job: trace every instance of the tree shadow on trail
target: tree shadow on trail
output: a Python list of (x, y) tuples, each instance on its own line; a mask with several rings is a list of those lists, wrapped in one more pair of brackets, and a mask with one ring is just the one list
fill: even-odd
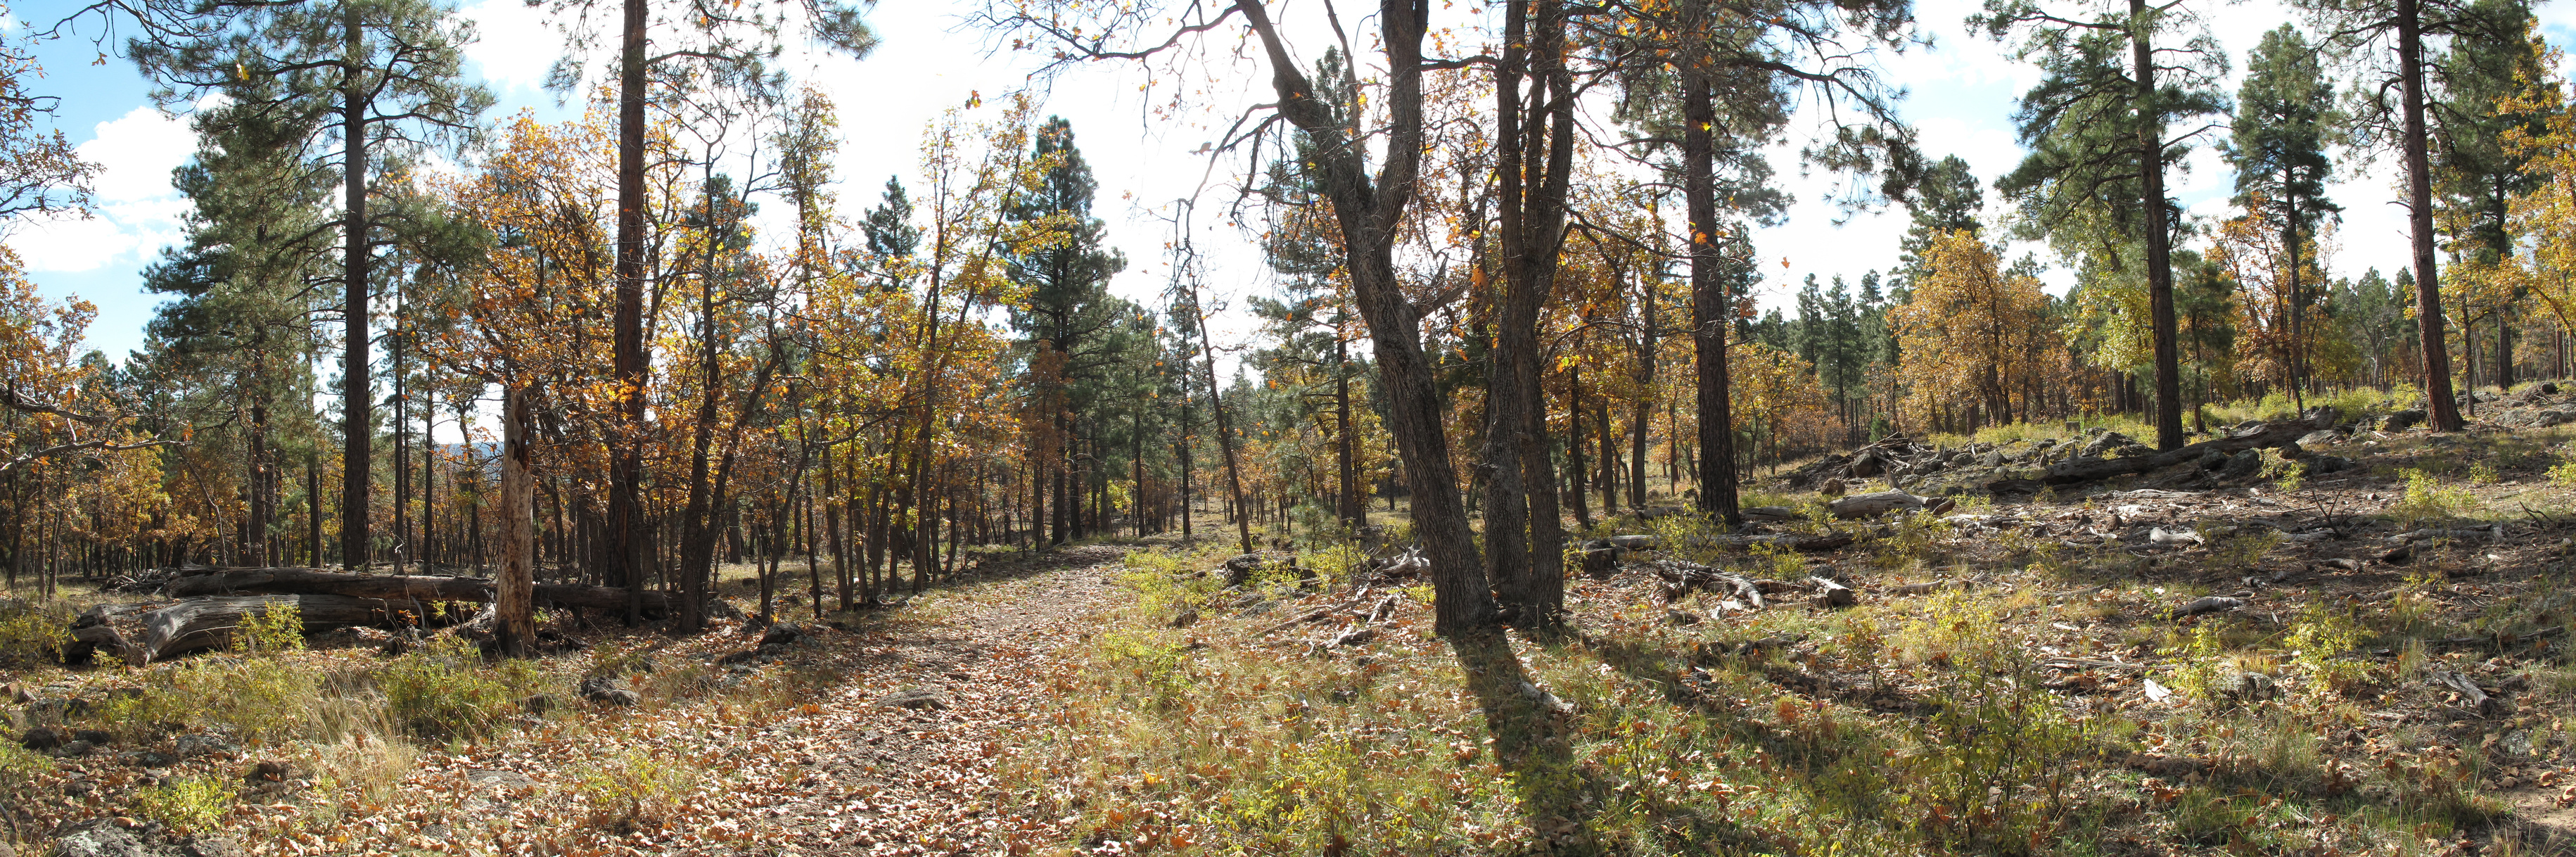
[(1532, 850), (1553, 853), (1596, 854), (1604, 850), (1588, 831), (1586, 821), (1601, 802), (1603, 785), (1589, 779), (1573, 758), (1568, 708), (1531, 680), (1505, 634), (1497, 631), (1454, 635), (1447, 639), (1465, 674), (1467, 686), (1483, 711), (1498, 763), (1511, 774), (1529, 826), (1537, 838)]

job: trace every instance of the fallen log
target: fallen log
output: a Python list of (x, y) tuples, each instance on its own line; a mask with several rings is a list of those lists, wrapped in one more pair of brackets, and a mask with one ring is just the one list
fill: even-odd
[(1856, 597), (1852, 589), (1838, 582), (1819, 576), (1811, 576), (1807, 579), (1813, 587), (1813, 594), (1810, 600), (1811, 605), (1820, 608), (1836, 608), (1850, 606), (1855, 603)]
[(1882, 491), (1847, 496), (1836, 499), (1827, 504), (1828, 511), (1839, 519), (1854, 519), (1872, 517), (1898, 511), (1911, 511), (1928, 510), (1937, 514), (1953, 507), (1954, 502), (1949, 499), (1915, 495), (1902, 491)]
[(1789, 533), (1754, 535), (1727, 535), (1692, 539), (1691, 543), (1697, 546), (1711, 546), (1749, 548), (1759, 545), (1808, 552), (1835, 550), (1852, 544), (1856, 539), (1851, 534), (1836, 532), (1818, 535), (1804, 535)]
[(1655, 574), (1667, 584), (1666, 597), (1667, 602), (1676, 600), (1693, 589), (1706, 589), (1728, 593), (1750, 604), (1755, 611), (1767, 607), (1761, 587), (1750, 579), (1695, 563), (1667, 559), (1655, 564)]
[(489, 601), (493, 596), (494, 582), (484, 578), (433, 576), (364, 575), (296, 568), (262, 568), (211, 572), (175, 578), (165, 585), (164, 593), (173, 598), (261, 594), (323, 594), (376, 599), (398, 599), (420, 601)]
[(141, 662), (147, 663), (183, 653), (222, 647), (231, 643), (231, 631), (247, 620), (279, 605), (296, 608), (305, 634), (312, 635), (351, 627), (405, 625), (417, 622), (427, 609), (420, 601), (375, 599), (323, 594), (272, 594), (262, 595), (194, 598), (144, 613), (143, 620), (145, 635), (140, 647)]
[[(209, 570), (176, 578), (165, 586), (165, 594), (178, 598), (230, 595), (322, 595), (429, 602), (442, 601), (491, 602), (496, 598), (496, 586), (490, 579), (473, 577), (366, 575), (301, 568), (262, 568), (254, 569)], [(625, 588), (561, 583), (542, 583), (535, 585), (534, 600), (538, 607), (624, 611), (629, 596)], [(673, 597), (664, 592), (648, 591), (643, 594), (643, 611), (649, 616), (666, 615), (677, 606)], [(719, 599), (710, 599), (710, 613), (724, 619), (740, 615)]]
[(71, 640), (60, 653), (60, 659), (66, 664), (76, 664), (91, 661), (102, 651), (130, 665), (139, 666), (143, 663), (141, 649), (128, 638), (119, 624), (132, 625), (143, 613), (142, 605), (108, 603), (93, 605), (75, 618), (71, 625)]
[(2244, 450), (2288, 446), (2315, 428), (2310, 420), (2303, 419), (2269, 423), (2225, 437), (2142, 456), (2125, 456), (2113, 458), (2080, 457), (2049, 466), (2041, 477), (2036, 479), (2008, 478), (1989, 481), (1982, 487), (1994, 494), (2035, 493), (2049, 486), (2077, 484), (2148, 472), (2196, 460), (2212, 451), (2231, 454)]

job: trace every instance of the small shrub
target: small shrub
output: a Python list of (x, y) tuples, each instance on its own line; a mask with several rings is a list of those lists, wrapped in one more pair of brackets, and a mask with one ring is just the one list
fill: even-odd
[(2248, 566), (2258, 561), (2281, 543), (2285, 538), (2277, 531), (2260, 527), (2248, 527), (2221, 541), (2214, 548), (2214, 556), (2227, 567), (2234, 568)]
[(1189, 660), (1188, 649), (1182, 644), (1158, 641), (1136, 632), (1117, 630), (1101, 634), (1097, 643), (1102, 663), (1112, 675), (1112, 681), (1133, 682), (1158, 703), (1166, 703), (1187, 691), (1192, 683), (1188, 670)]
[(2338, 611), (2322, 603), (2310, 603), (2293, 622), (2284, 642), (2292, 648), (2293, 663), (2307, 671), (2314, 681), (2316, 690), (2344, 693), (2359, 685), (2369, 670), (2368, 664), (2346, 659), (2343, 655), (2359, 647), (2364, 638), (2364, 629), (2350, 611)]
[(300, 607), (291, 602), (273, 604), (246, 618), (233, 630), (230, 647), (236, 652), (247, 655), (261, 655), (303, 649), (304, 645)]
[(166, 784), (136, 790), (132, 799), (134, 810), (141, 816), (161, 823), (176, 831), (188, 833), (212, 829), (231, 811), (236, 796), (221, 783), (209, 778), (186, 777), (169, 780)]
[(673, 815), (698, 782), (698, 771), (638, 750), (630, 750), (584, 774), (574, 791), (590, 808), (592, 825), (627, 832), (662, 821)]
[(0, 666), (31, 666), (59, 661), (63, 649), (71, 640), (69, 625), (71, 617), (68, 609), (13, 599), (0, 599)]
[(54, 769), (55, 764), (52, 759), (36, 752), (25, 749), (14, 741), (0, 741), (0, 783), (31, 777)]
[(503, 672), (483, 667), (480, 654), (470, 642), (454, 636), (441, 636), (422, 649), (406, 654), (376, 674), (376, 683), (385, 695), (388, 711), (396, 723), (422, 737), (436, 739), (468, 737), (484, 734), (493, 722), (509, 714), (518, 696)]
[(2219, 621), (2203, 620), (2181, 641), (2160, 648), (2159, 654), (2181, 661), (2168, 676), (2174, 688), (2194, 698), (2206, 701), (2211, 698), (2211, 690), (2224, 667), (2225, 642)]
[(2551, 467), (2548, 472), (2548, 476), (2553, 485), (2563, 488), (2576, 488), (2576, 461), (2569, 461)]
[(2476, 498), (2462, 490), (2442, 487), (2434, 476), (2420, 469), (2410, 468), (2401, 471), (2407, 487), (2403, 497), (2391, 510), (2403, 527), (2411, 527), (2426, 521), (2450, 518), (2475, 506)]
[(2262, 462), (2259, 472), (2260, 477), (2274, 482), (2279, 490), (2286, 493), (2298, 491), (2303, 485), (2308, 466), (2305, 462), (2290, 459), (2277, 448), (2265, 448), (2260, 451)]
[(2497, 468), (2493, 462), (2481, 461), (2472, 464), (2469, 469), (2468, 479), (2472, 484), (2483, 485), (2492, 485), (2499, 481), (2500, 477)]

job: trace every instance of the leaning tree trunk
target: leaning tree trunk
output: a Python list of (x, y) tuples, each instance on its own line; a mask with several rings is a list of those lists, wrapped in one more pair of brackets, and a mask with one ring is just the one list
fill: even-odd
[(1413, 496), (1413, 519), (1435, 590), (1435, 631), (1448, 636), (1490, 627), (1497, 610), (1481, 576), (1478, 550), (1463, 506), (1443, 424), (1446, 407), (1421, 341), (1420, 320), (1426, 309), (1404, 295), (1393, 263), (1393, 245), (1420, 168), (1423, 145), (1422, 54), (1427, 8), (1419, 4), (1386, 0), (1378, 17), (1388, 65), (1380, 97), (1387, 115), (1385, 154), (1374, 178), (1337, 111), (1316, 97), (1314, 84), (1301, 72), (1262, 3), (1238, 5), (1263, 45), (1283, 116), (1322, 143), (1313, 166), (1341, 233), (1345, 265), (1357, 303), (1368, 325), (1388, 400), (1388, 424)]

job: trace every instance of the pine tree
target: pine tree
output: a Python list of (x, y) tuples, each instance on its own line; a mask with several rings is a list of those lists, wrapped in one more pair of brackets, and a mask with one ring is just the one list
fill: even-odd
[(127, 49), (144, 71), (162, 84), (155, 97), (168, 103), (221, 92), (234, 103), (216, 117), (227, 122), (257, 123), (276, 145), (292, 148), (312, 182), (336, 179), (344, 195), (339, 215), (342, 342), (343, 472), (341, 524), (342, 562), (356, 567), (370, 558), (370, 503), (375, 420), (371, 349), (375, 267), (384, 246), (402, 243), (411, 218), (370, 208), (379, 198), (374, 182), (422, 151), (463, 146), (476, 138), (478, 115), (492, 100), (481, 88), (462, 84), (462, 47), (468, 37), (447, 8), (422, 0), (345, 0), (329, 6), (263, 5), (229, 20), (227, 28), (209, 37), (177, 41), (135, 40)]
[(1958, 230), (1982, 235), (1981, 214), (1984, 202), (1979, 182), (1967, 161), (1953, 154), (1932, 165), (1915, 188), (1915, 195), (1907, 201), (1911, 214), (1911, 223), (1900, 244), (1900, 262), (1892, 277), (1900, 289), (1925, 273), (1923, 257), (1937, 236)]
[(2236, 171), (2234, 202), (2277, 233), (2287, 257), (2281, 269), (2287, 277), (2278, 287), (2286, 304), (2279, 308), (2290, 356), (2285, 367), (2294, 396), (2306, 387), (2305, 324), (2311, 302), (2301, 282), (2302, 252), (2314, 238), (2317, 222), (2341, 210), (2323, 194), (2333, 164), (2324, 147), (2334, 140), (2341, 117), (2333, 102), (2333, 82), (2324, 75), (2316, 50), (2295, 27), (2287, 25), (2267, 33), (2249, 55), (2247, 74), (2239, 89), (2231, 139), (2220, 148)]
[(1990, 0), (1984, 13), (1970, 20), (1999, 40), (2021, 33), (2020, 55), (2036, 62), (2046, 76), (2020, 99), (2015, 118), (2022, 142), (2033, 151), (1997, 188), (2022, 200), (2025, 235), (2050, 241), (2069, 257), (2085, 257), (2094, 270), (2124, 272), (2133, 253), (2143, 274), (2156, 396), (2154, 419), (2160, 449), (2182, 446), (2180, 369), (2173, 296), (2172, 249), (2180, 218), (2163, 184), (2167, 166), (2181, 157), (2196, 131), (2171, 138), (2169, 127), (2224, 110), (2224, 99), (2211, 88), (2224, 71), (2224, 59), (2205, 35), (2192, 38), (2178, 51), (2165, 52), (2182, 60), (2160, 59), (2157, 36), (2194, 22), (2181, 8), (2133, 0), (2084, 13), (2055, 14), (2028, 0)]
[(1124, 255), (1103, 246), (1104, 222), (1091, 215), (1098, 184), (1077, 146), (1068, 120), (1052, 116), (1036, 136), (1033, 153), (1046, 172), (1038, 187), (1016, 198), (1005, 215), (1015, 222), (1046, 224), (1043, 243), (1011, 248), (1004, 258), (1012, 281), (1027, 292), (1024, 299), (1009, 309), (1010, 324), (1023, 335), (1033, 396), (1046, 404), (1053, 437), (1032, 450), (1040, 455), (1031, 471), (1053, 480), (1051, 544), (1081, 537), (1084, 523), (1078, 512), (1084, 478), (1097, 474), (1076, 471), (1077, 458), (1069, 453), (1066, 444), (1084, 432), (1106, 427), (1096, 408), (1108, 401), (1098, 383), (1132, 343), (1117, 334), (1121, 323), (1137, 314), (1135, 306), (1107, 294), (1109, 279), (1125, 267)]

